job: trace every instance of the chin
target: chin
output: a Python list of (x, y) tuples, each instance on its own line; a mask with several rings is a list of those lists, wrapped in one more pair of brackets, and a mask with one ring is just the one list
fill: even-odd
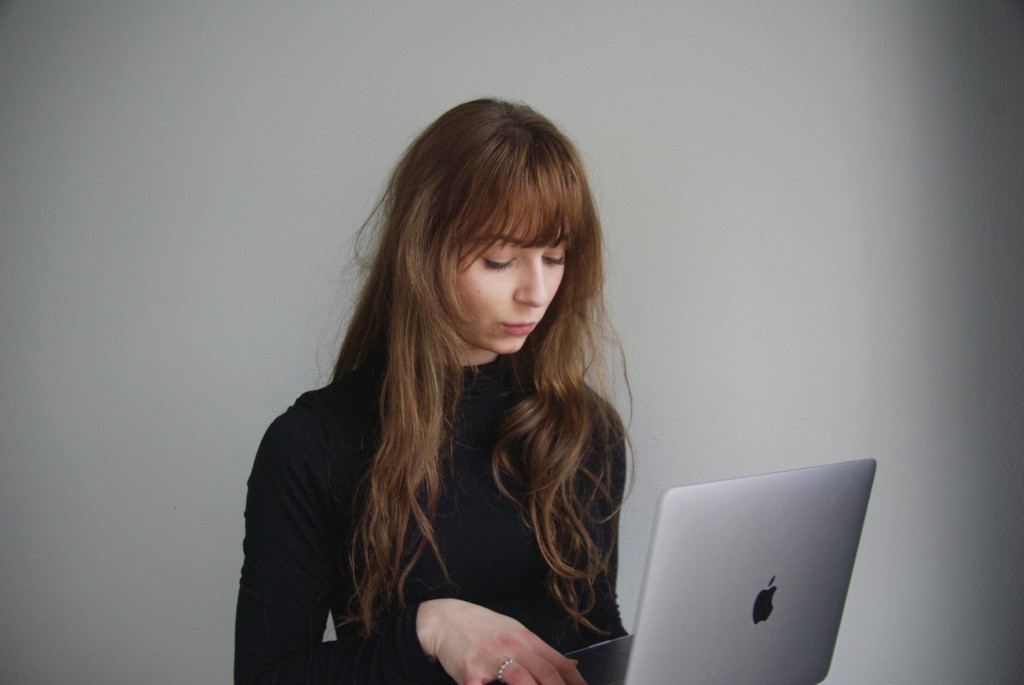
[(523, 342), (516, 342), (502, 347), (496, 352), (500, 355), (504, 355), (513, 354), (521, 350), (523, 346)]

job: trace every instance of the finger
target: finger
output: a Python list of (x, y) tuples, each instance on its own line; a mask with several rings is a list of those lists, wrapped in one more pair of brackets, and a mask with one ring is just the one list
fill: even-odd
[(539, 685), (587, 685), (576, 669), (575, 662), (564, 658), (565, 667), (554, 664), (542, 657), (532, 653), (523, 653), (518, 664), (522, 666)]
[(577, 668), (578, 662), (562, 655), (556, 652), (557, 658), (554, 663), (549, 662), (556, 669), (562, 680), (558, 682), (563, 682), (567, 685), (588, 685)]
[(540, 685), (586, 685), (585, 681), (576, 669), (577, 662), (563, 655), (535, 634), (524, 630), (519, 633), (518, 638), (524, 642), (514, 651), (520, 663)]
[(504, 671), (501, 679), (495, 682), (502, 682), (508, 685), (548, 685), (546, 684), (538, 683), (531, 672), (523, 663), (517, 661), (507, 666)]
[(562, 672), (566, 685), (587, 685), (585, 680), (578, 670), (576, 661), (570, 660), (571, 668), (567, 671)]
[(527, 643), (531, 651), (553, 665), (560, 670), (574, 668), (576, 663), (575, 661), (565, 656), (547, 643), (534, 633), (528, 633), (526, 637)]
[(575, 666), (578, 662), (563, 655), (538, 637), (534, 635), (530, 645), (534, 653), (555, 668), (567, 685), (587, 685)]

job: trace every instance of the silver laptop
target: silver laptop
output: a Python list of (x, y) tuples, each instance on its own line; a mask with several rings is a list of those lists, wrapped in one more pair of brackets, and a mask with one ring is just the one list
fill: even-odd
[(869, 459), (675, 488), (664, 491), (659, 503), (634, 635), (572, 653), (589, 685), (648, 685), (654, 683), (741, 683), (809, 685), (823, 681), (829, 670), (876, 467), (875, 460)]

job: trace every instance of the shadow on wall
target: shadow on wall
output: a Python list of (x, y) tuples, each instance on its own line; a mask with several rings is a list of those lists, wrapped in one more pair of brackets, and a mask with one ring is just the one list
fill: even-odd
[[(1012, 22), (997, 22), (992, 13), (978, 13), (972, 3), (962, 2), (944, 16), (949, 44), (931, 62), (935, 108), (949, 119), (928, 130), (931, 139), (924, 141), (934, 175), (930, 189), (936, 201), (929, 218), (933, 232), (923, 238), (934, 255), (930, 320), (936, 365), (929, 403), (943, 425), (938, 428), (962, 484), (958, 491), (964, 500), (946, 506), (948, 520), (936, 522), (936, 533), (963, 543), (947, 547), (951, 568), (960, 567), (963, 577), (949, 579), (949, 597), (935, 599), (955, 603), (964, 624), (946, 627), (953, 634), (947, 644), (959, 644), (968, 663), (989, 665), (989, 673), (963, 673), (964, 681), (1009, 682), (1024, 674), (1024, 641), (1020, 581), (1024, 568), (1024, 451), (1024, 200), (1024, 10), (1024, 3), (1015, 3)], [(1014, 60), (1001, 53), (1009, 47), (1017, 53)]]

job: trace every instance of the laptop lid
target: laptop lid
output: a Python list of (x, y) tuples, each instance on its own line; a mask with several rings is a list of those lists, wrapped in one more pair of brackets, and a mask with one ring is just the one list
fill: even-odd
[[(875, 460), (870, 459), (672, 488), (660, 498), (625, 680), (628, 685), (652, 683), (743, 683), (809, 685), (823, 681), (829, 670), (876, 467)], [(591, 685), (600, 685), (596, 674), (585, 675)]]

